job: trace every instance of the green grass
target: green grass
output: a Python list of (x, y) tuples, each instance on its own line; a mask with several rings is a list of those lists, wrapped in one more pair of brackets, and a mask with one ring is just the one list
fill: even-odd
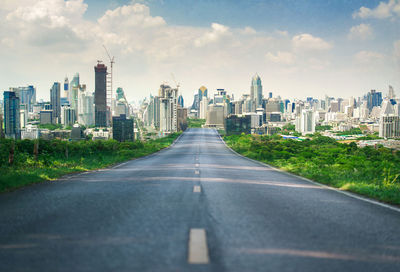
[(197, 119), (193, 118), (189, 118), (187, 119), (188, 123), (188, 128), (200, 128), (205, 124), (206, 120), (204, 119)]
[[(69, 142), (56, 140), (39, 142), (39, 153), (37, 161), (34, 159), (33, 150), (33, 141), (28, 140), (18, 141), (15, 144), (15, 155), (14, 164), (10, 166), (8, 163), (8, 155), (12, 140), (1, 140), (0, 143), (0, 192), (9, 191), (23, 186), (48, 180), (54, 180), (62, 176), (67, 174), (104, 168), (111, 165), (132, 159), (142, 157), (151, 154), (169, 146), (181, 133), (176, 133), (166, 137), (154, 140), (119, 143), (113, 140), (101, 141), (93, 141)], [(65, 149), (68, 144), (68, 159), (66, 156)]]
[(332, 139), (318, 135), (313, 138), (302, 141), (297, 141), (289, 139), (280, 139), (276, 137), (245, 135), (234, 135), (224, 137), (225, 143), (239, 153), (250, 158), (255, 159), (284, 170), (339, 189), (349, 191), (385, 202), (393, 204), (400, 205), (400, 152), (382, 147), (375, 149), (371, 147), (358, 148), (355, 143), (347, 144), (339, 143)]

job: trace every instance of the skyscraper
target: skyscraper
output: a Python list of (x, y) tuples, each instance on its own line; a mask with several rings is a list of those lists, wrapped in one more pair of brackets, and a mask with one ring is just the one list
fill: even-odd
[(382, 102), (382, 93), (380, 92), (376, 92), (376, 90), (372, 90), (368, 93), (367, 94), (367, 106), (369, 110), (370, 111), (371, 111), (373, 107), (380, 106)]
[(119, 116), (115, 116), (112, 118), (113, 120), (112, 124), (113, 128), (113, 139), (114, 139), (121, 142), (128, 141), (133, 141), (134, 139), (134, 126), (133, 119), (128, 119), (127, 120), (126, 115), (122, 114)]
[(30, 85), (26, 87), (24, 87), (10, 88), (10, 91), (15, 92), (16, 96), (18, 97), (20, 101), (20, 105), (25, 105), (25, 109), (29, 112), (33, 112), (33, 106), (36, 102), (36, 89), (34, 86)]
[(94, 68), (95, 72), (95, 127), (108, 127), (107, 101), (106, 86), (107, 66), (99, 62)]
[(259, 77), (258, 74), (254, 75), (252, 79), (251, 86), (250, 95), (252, 100), (256, 102), (255, 103), (256, 108), (262, 107), (262, 101), (263, 97), (262, 92), (262, 85), (260, 77)]
[(78, 100), (79, 94), (80, 80), (79, 73), (76, 73), (70, 83), (69, 90), (69, 100), (71, 108), (73, 108), (77, 114), (78, 112)]
[(199, 102), (202, 101), (203, 96), (204, 97), (208, 97), (208, 90), (205, 86), (201, 86), (198, 91), (198, 96)]
[(184, 106), (184, 100), (182, 95), (179, 95), (178, 100), (178, 107), (179, 105), (182, 109)]
[(53, 111), (53, 118), (56, 119), (52, 122), (55, 123), (60, 123), (61, 119), (61, 112), (60, 93), (60, 83), (55, 81), (51, 89), (50, 90), (50, 101), (51, 107)]
[(4, 114), (5, 132), (5, 136), (9, 138), (20, 139), (20, 100), (18, 96), (17, 96), (15, 92), (7, 91), (5, 91), (3, 95), (4, 95)]
[(64, 82), (64, 90), (63, 97), (64, 97), (68, 98), (69, 96), (69, 84), (68, 77), (65, 77)]

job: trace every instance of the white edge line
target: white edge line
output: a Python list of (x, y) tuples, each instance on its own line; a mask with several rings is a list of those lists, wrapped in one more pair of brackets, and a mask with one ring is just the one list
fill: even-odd
[(387, 204), (368, 198), (361, 196), (355, 194), (351, 192), (345, 191), (316, 182), (301, 176), (296, 175), (292, 173), (286, 171), (256, 160), (246, 157), (240, 154), (228, 146), (222, 138), (220, 134), (216, 131), (217, 134), (226, 147), (230, 150), (235, 154), (245, 159), (259, 164), (266, 167), (271, 168), (275, 170), (289, 175), (303, 180), (313, 184), (336, 192), (350, 197), (383, 207), (390, 209), (397, 212), (400, 212), (400, 208)]

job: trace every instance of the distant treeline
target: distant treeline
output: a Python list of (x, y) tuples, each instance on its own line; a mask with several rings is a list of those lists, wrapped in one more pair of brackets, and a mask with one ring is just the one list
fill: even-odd
[(302, 141), (298, 141), (290, 139), (283, 139), (279, 136), (234, 135), (223, 138), (227, 144), (236, 151), (246, 156), (286, 170), (322, 183), (361, 194), (394, 204), (400, 204), (400, 152), (386, 148), (381, 146), (358, 148), (356, 143), (344, 144), (338, 142), (333, 139), (316, 134), (313, 138)]

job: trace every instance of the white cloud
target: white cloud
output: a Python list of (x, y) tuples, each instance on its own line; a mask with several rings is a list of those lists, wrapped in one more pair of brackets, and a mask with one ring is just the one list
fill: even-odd
[(371, 39), (373, 36), (373, 31), (370, 25), (368, 24), (362, 24), (355, 26), (351, 27), (350, 32), (349, 30), (348, 38), (352, 40), (359, 39), (364, 40)]
[(194, 43), (196, 47), (201, 47), (211, 43), (213, 43), (221, 39), (221, 38), (230, 34), (229, 27), (216, 23), (212, 23), (211, 28), (211, 30), (207, 32), (202, 36), (197, 39), (196, 39)]
[(363, 18), (361, 19), (370, 18), (382, 19), (391, 18), (396, 16), (400, 16), (400, 1), (398, 0), (390, 0), (387, 2), (380, 2), (378, 6), (372, 9), (363, 6), (359, 10), (354, 13), (353, 14), (353, 18)]
[(372, 64), (377, 62), (383, 60), (384, 56), (383, 54), (377, 52), (369, 51), (360, 51), (354, 55), (355, 60), (359, 63), (364, 64)]
[(251, 27), (247, 26), (241, 30), (241, 32), (242, 34), (253, 35), (257, 33), (255, 29)]
[(394, 55), (398, 62), (400, 63), (400, 40), (396, 40), (398, 41), (395, 41), (393, 45), (394, 49)]
[(292, 38), (292, 42), (295, 49), (308, 51), (309, 50), (327, 50), (332, 48), (331, 44), (318, 37), (315, 37), (310, 34), (305, 33), (303, 34), (297, 35)]
[(267, 59), (268, 60), (274, 63), (287, 64), (291, 64), (294, 62), (295, 58), (295, 57), (292, 53), (288, 52), (279, 51), (275, 54), (269, 52), (265, 55)]

